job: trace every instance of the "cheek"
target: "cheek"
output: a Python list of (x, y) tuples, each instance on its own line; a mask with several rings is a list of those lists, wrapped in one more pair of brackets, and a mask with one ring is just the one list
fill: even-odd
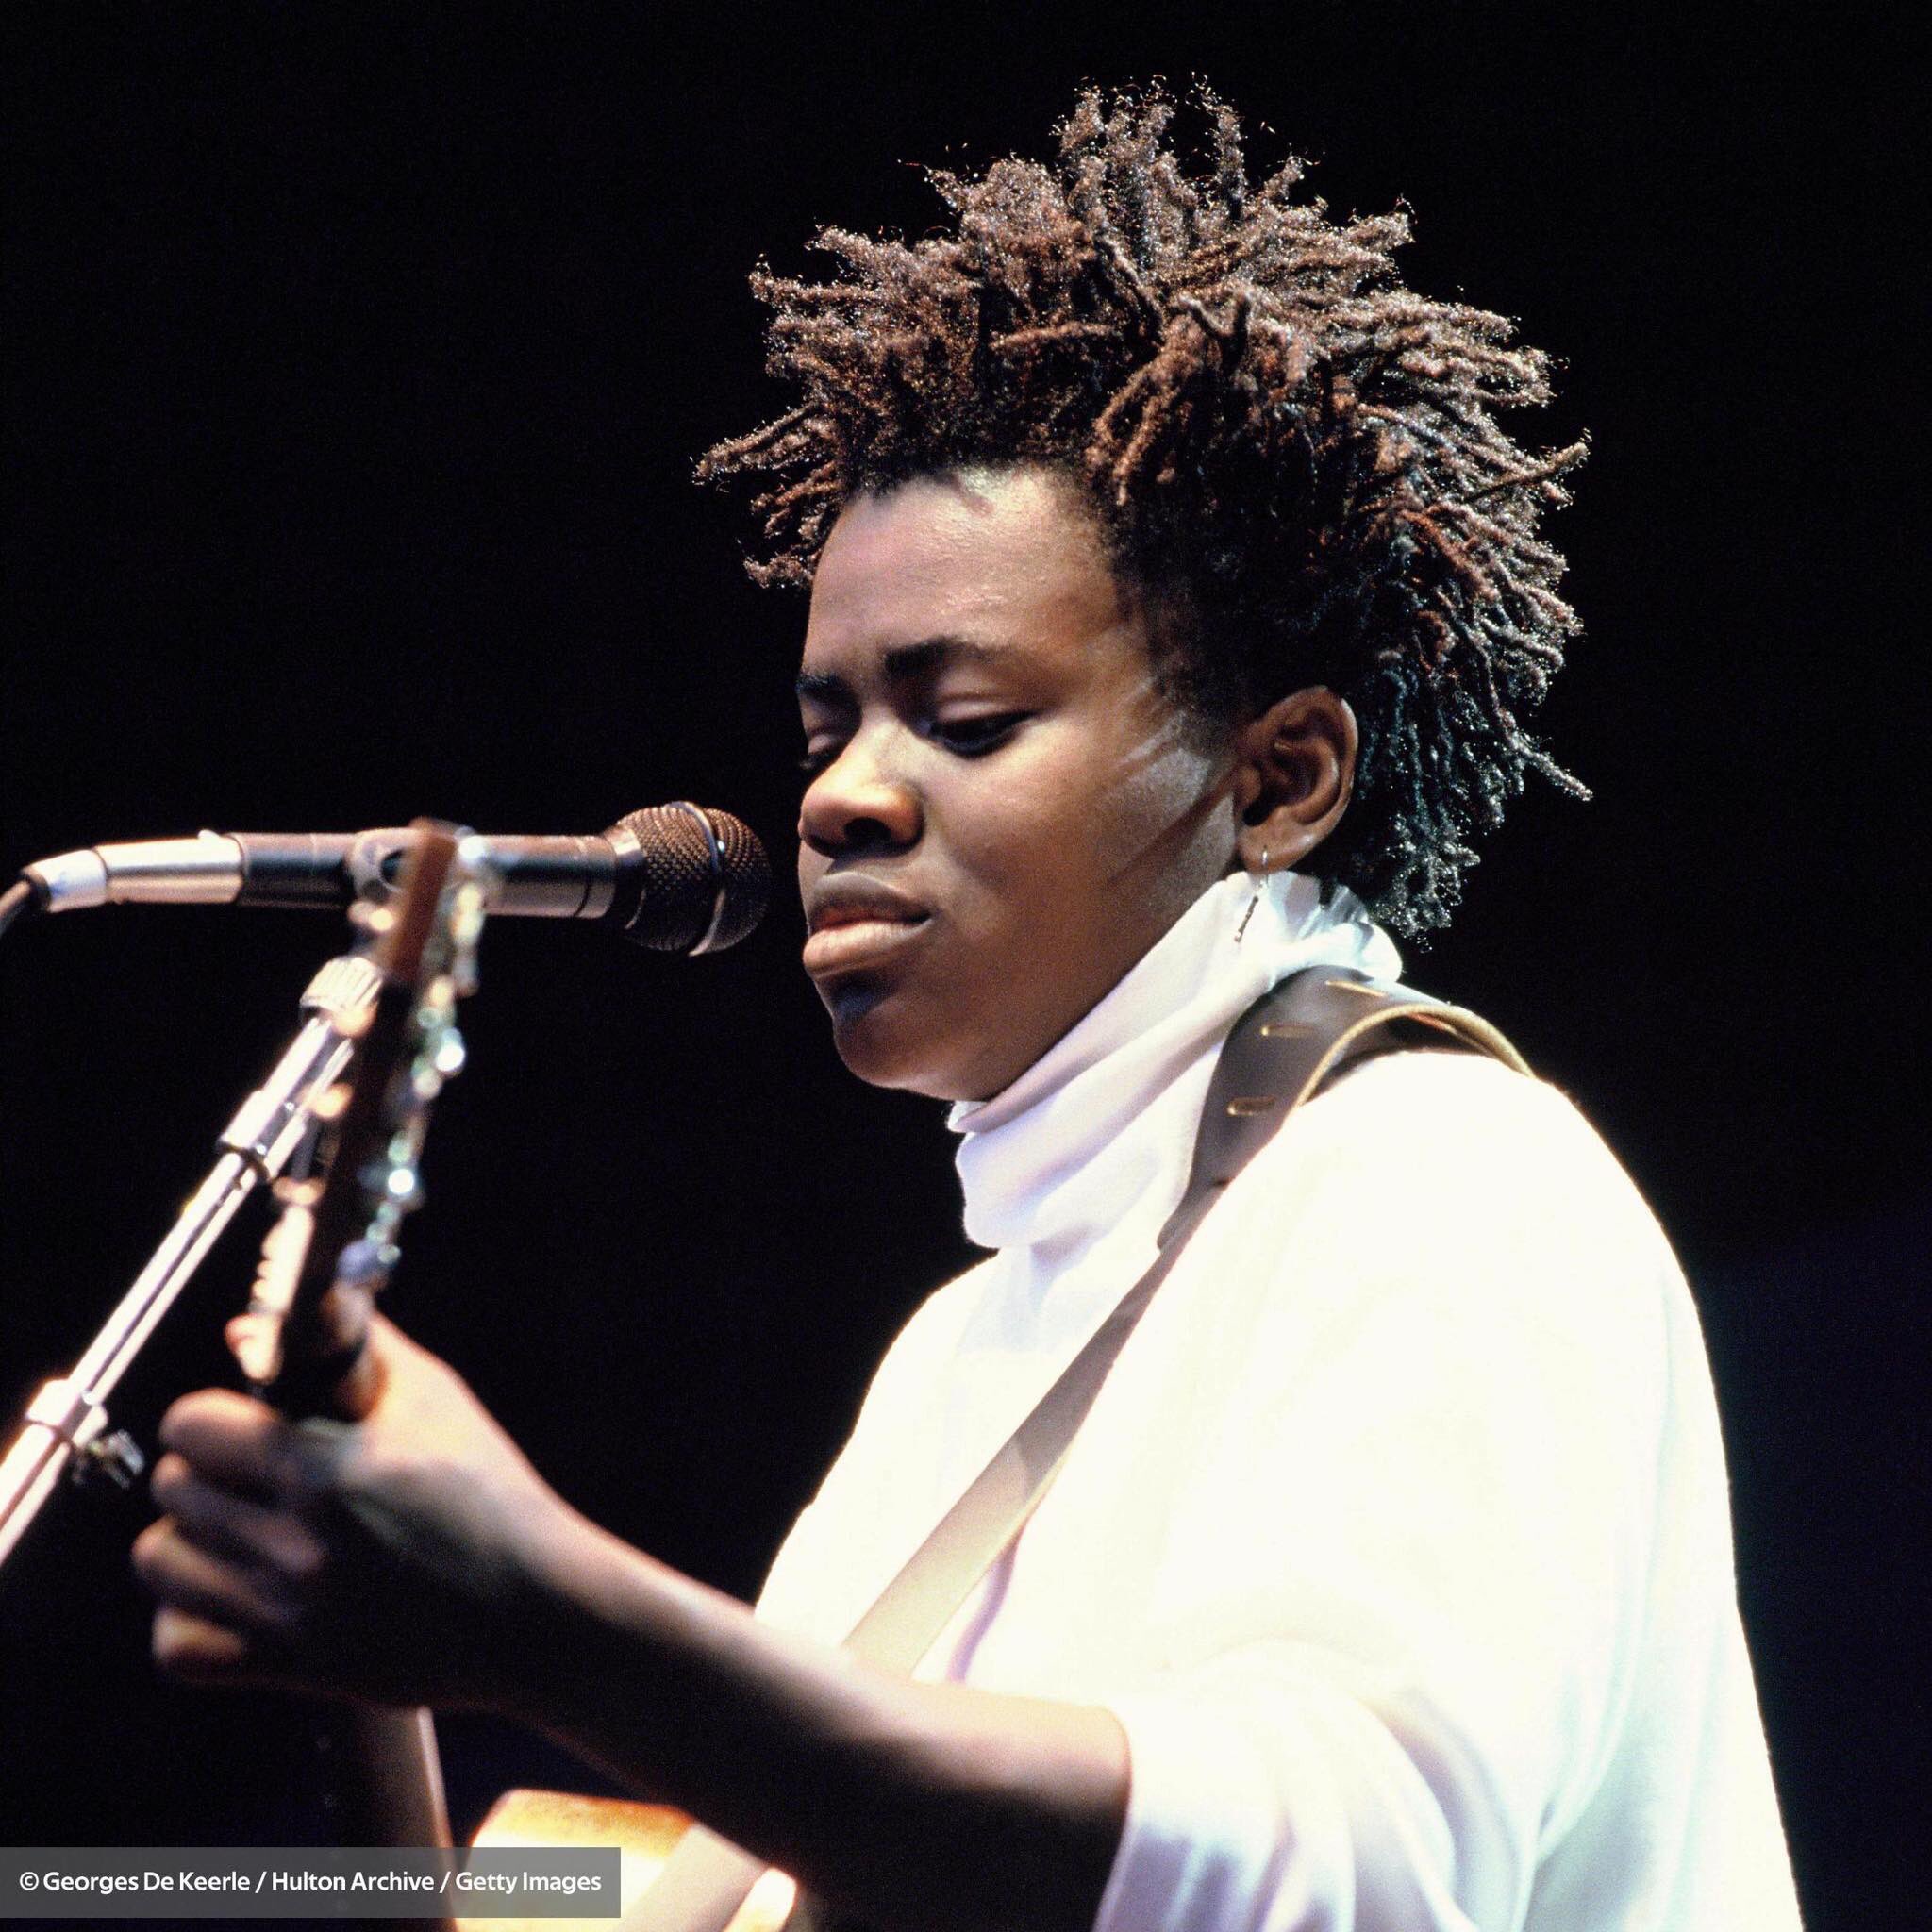
[(1176, 893), (1189, 900), (1223, 869), (1203, 848), (1215, 835), (1216, 762), (1166, 727), (1076, 759), (1046, 755), (1006, 772), (958, 817), (951, 844), (961, 872), (975, 889), (961, 912), (975, 914), (975, 922), (1047, 915), (1055, 924), (1032, 928), (1036, 938), (1050, 944), (1058, 925), (1090, 926), (1095, 920), (1135, 927), (1134, 908), (1144, 899), (1150, 918), (1171, 919)]
[(1222, 870), (1220, 855), (1207, 851), (1208, 845), (1231, 842), (1219, 824), (1218, 808), (1226, 788), (1217, 780), (1219, 764), (1167, 725), (1130, 743), (1093, 774), (1080, 806), (1082, 870), (1094, 891), (1107, 896), (1108, 916), (1134, 926), (1138, 911), (1163, 924)]

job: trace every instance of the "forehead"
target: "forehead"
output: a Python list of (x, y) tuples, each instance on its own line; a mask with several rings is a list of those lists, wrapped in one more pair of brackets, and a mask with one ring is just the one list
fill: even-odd
[(1069, 485), (1041, 470), (921, 476), (883, 492), (865, 492), (845, 506), (826, 541), (815, 574), (805, 651), (806, 668), (829, 668), (826, 660), (890, 649), (942, 635), (1008, 645), (1069, 645), (1120, 626), (1127, 612), (1098, 533)]

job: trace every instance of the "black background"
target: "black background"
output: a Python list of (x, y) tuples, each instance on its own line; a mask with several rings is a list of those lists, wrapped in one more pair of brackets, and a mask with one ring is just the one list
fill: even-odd
[[(802, 8), (791, 11), (15, 5), (6, 10), (5, 680), (0, 694), (0, 855), (7, 866), (96, 841), (219, 828), (355, 828), (432, 812), (498, 830), (592, 830), (637, 805), (689, 795), (739, 809), (790, 864), (796, 735), (786, 689), (804, 611), (742, 580), (735, 512), (688, 486), (695, 453), (772, 412), (744, 273), (760, 253), (792, 267), (820, 222), (922, 232), (939, 218), (914, 164), (1040, 151), (1078, 80), (1202, 75), (1318, 164), (1312, 187), (1341, 211), (1415, 205), (1411, 279), (1505, 310), (1566, 361), (1562, 403), (1526, 435), (1596, 440), (1560, 534), (1589, 630), (1543, 721), (1596, 802), (1526, 801), (1416, 976), (1500, 1022), (1617, 1145), (1680, 1246), (1704, 1310), (1730, 1441), (1743, 1597), (1804, 1896), (1815, 1925), (1900, 1923), (1927, 1788), (1919, 1597), (1927, 1443), (1919, 858), (1924, 643), (1908, 589), (1924, 293), (1906, 279), (1907, 49), (1882, 18), (1733, 31), (1712, 8), (1645, 25), (1623, 9), (1286, 6), (1141, 30), (1100, 7), (994, 14)], [(498, 924), (467, 1019), (473, 1067), (441, 1108), (393, 1313), (458, 1363), (573, 1500), (671, 1561), (746, 1593), (845, 1427), (873, 1359), (915, 1299), (966, 1257), (938, 1109), (858, 1088), (829, 1053), (789, 900), (739, 954), (684, 967), (580, 930)], [(327, 921), (156, 908), (22, 924), (0, 947), (1, 1411), (75, 1356), (204, 1167), (211, 1138), (279, 1046), (308, 973), (341, 940)], [(152, 1681), (125, 1553), (139, 1502), (61, 1496), (0, 1582), (0, 1838), (21, 1842), (272, 1842), (301, 1827), (300, 1780), (286, 1729)], [(218, 1370), (214, 1331), (249, 1274), (252, 1217), (210, 1264), (117, 1406), (144, 1433), (170, 1395)], [(466, 1719), (446, 1727), (455, 1798), (467, 1822), (503, 1782), (575, 1773), (508, 1729)]]

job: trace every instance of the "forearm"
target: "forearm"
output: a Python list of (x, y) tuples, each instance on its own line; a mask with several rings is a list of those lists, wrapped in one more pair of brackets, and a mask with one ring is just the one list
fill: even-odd
[(1087, 1928), (1094, 1920), (1120, 1837), (1128, 1789), (1125, 1738), (1108, 1711), (894, 1678), (827, 1647), (759, 1624), (741, 1605), (697, 1585), (585, 1524), (560, 1551), (541, 1591), (542, 1657), (527, 1672), (517, 1712), (639, 1790), (676, 1805), (881, 1932), (899, 1928)]

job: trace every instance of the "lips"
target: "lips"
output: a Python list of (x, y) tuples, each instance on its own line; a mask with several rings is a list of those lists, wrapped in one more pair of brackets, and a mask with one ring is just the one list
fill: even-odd
[(857, 874), (847, 874), (822, 879), (808, 897), (808, 935), (802, 958), (807, 973), (814, 977), (881, 962), (913, 941), (930, 918), (926, 908), (885, 882)]

